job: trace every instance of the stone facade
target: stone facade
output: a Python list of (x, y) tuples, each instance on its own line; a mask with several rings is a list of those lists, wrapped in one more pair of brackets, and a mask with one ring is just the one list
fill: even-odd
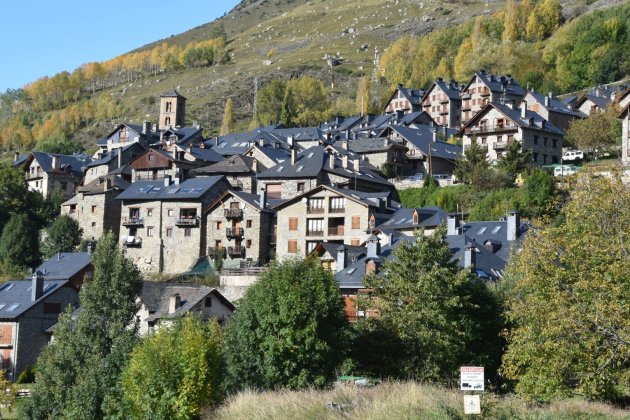
[[(306, 256), (319, 242), (331, 242), (352, 245), (359, 245), (367, 239), (370, 222), (371, 208), (366, 204), (345, 197), (325, 188), (306, 195), (303, 200), (293, 200), (289, 205), (282, 205), (277, 208), (277, 219), (278, 229), (277, 236), (276, 257), (280, 259), (293, 256)], [(323, 207), (310, 207), (317, 202), (322, 203)], [(338, 200), (337, 204), (333, 204), (333, 200)]]
[(164, 129), (168, 127), (173, 127), (184, 126), (186, 99), (174, 91), (160, 97), (160, 105), (159, 128)]
[(61, 209), (61, 213), (69, 216), (76, 220), (83, 231), (83, 238), (89, 240), (93, 238), (98, 240), (106, 231), (112, 231), (117, 239), (120, 231), (121, 203), (115, 199), (121, 191), (114, 189), (110, 189), (97, 194), (88, 194), (78, 193), (72, 203), (62, 205)]
[(471, 119), (486, 105), (491, 102), (503, 103), (507, 104), (510, 103), (517, 104), (522, 98), (525, 92), (519, 87), (518, 91), (523, 94), (516, 93), (516, 90), (506, 89), (508, 90), (493, 90), (487, 83), (500, 84), (507, 87), (517, 84), (509, 75), (506, 77), (489, 74), (484, 71), (480, 71), (479, 73), (474, 75), (464, 89), (461, 94), (462, 103), (461, 108), (462, 113), (461, 118), (462, 124)]
[[(461, 123), (461, 108), (462, 102), (460, 98), (450, 98), (440, 85), (444, 84), (442, 80), (438, 78), (438, 82), (434, 83), (424, 96), (422, 106), (424, 111), (428, 113), (435, 122), (439, 125), (446, 126), (452, 128), (459, 127)], [(451, 82), (451, 86), (454, 90), (458, 90), (457, 85)]]
[(620, 116), (622, 120), (622, 145), (621, 150), (622, 154), (621, 158), (623, 164), (628, 165), (630, 164), (630, 106), (626, 105), (626, 106)]
[(73, 196), (77, 187), (81, 183), (81, 179), (74, 175), (69, 171), (64, 171), (60, 169), (47, 172), (43, 170), (37, 159), (33, 159), (31, 163), (24, 168), (26, 174), (28, 186), (31, 191), (39, 191), (46, 200), (50, 199), (55, 190), (60, 190), (64, 198), (67, 199)]
[(220, 201), (212, 206), (204, 217), (207, 221), (207, 237), (206, 241), (208, 248), (207, 252), (210, 257), (214, 257), (215, 251), (222, 250), (224, 256), (223, 268), (240, 267), (241, 262), (250, 261), (251, 265), (262, 266), (270, 260), (270, 245), (273, 240), (271, 231), (274, 214), (269, 210), (262, 210), (257, 206), (252, 205), (249, 201), (239, 197), (234, 193), (228, 192)]

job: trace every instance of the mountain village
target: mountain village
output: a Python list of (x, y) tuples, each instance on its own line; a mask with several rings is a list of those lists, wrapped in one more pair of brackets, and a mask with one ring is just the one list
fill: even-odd
[[(596, 86), (585, 94), (562, 99), (525, 88), (509, 75), (501, 76), (479, 70), (464, 84), (438, 79), (425, 91), (399, 85), (380, 115), (338, 117), (314, 127), (286, 128), (279, 124), (205, 139), (200, 126), (185, 126), (186, 98), (175, 90), (161, 94), (159, 121), (147, 121), (140, 125), (121, 123), (97, 143), (98, 151), (90, 156), (83, 154), (63, 155), (34, 151), (14, 158), (13, 166), (22, 170), (30, 188), (49, 199), (57, 189), (65, 196), (60, 213), (76, 219), (88, 244), (88, 252), (58, 253), (34, 270), (32, 279), (9, 281), (0, 287), (0, 346), (2, 365), (11, 381), (35, 362), (41, 351), (53, 337), (58, 316), (68, 305), (80, 311), (78, 293), (84, 280), (92, 276), (91, 251), (104, 233), (111, 230), (128, 257), (135, 262), (145, 276), (138, 315), (139, 333), (145, 335), (189, 311), (224, 322), (236, 308), (234, 304), (254, 282), (270, 261), (315, 255), (326, 269), (334, 272), (348, 321), (377, 315), (356, 305), (358, 296), (369, 291), (362, 281), (366, 275), (377, 274), (399, 244), (413, 239), (414, 232), (421, 230), (427, 235), (444, 225), (451, 258), (489, 283), (500, 279), (511, 254), (518, 251), (530, 225), (510, 208), (501, 220), (467, 221), (464, 213), (448, 213), (440, 207), (406, 208), (399, 202), (398, 189), (420, 185), (431, 176), (441, 185), (457, 184), (454, 167), (474, 141), (486, 152), (488, 160), (495, 163), (512, 143), (519, 142), (531, 155), (531, 165), (551, 169), (563, 166), (563, 136), (572, 121), (606, 110), (612, 103), (619, 107), (622, 123), (621, 163), (630, 165), (630, 90), (625, 86)], [(188, 282), (189, 277), (216, 275), (219, 282), (215, 288)]]

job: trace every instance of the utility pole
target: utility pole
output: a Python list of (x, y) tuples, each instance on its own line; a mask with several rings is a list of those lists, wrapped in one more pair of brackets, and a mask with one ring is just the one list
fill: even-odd
[(253, 120), (255, 120), (257, 115), (257, 101), (258, 83), (258, 76), (256, 76), (254, 80), (254, 96), (253, 113), (253, 117), (252, 115)]

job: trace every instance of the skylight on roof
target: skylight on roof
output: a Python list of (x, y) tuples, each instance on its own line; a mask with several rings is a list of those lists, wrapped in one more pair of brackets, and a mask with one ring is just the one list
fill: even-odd
[(226, 143), (220, 143), (218, 146), (218, 148), (224, 148), (226, 147)]
[(4, 303), (0, 303), (0, 310), (1, 310), (8, 305)]
[(494, 227), (491, 233), (493, 234), (497, 234), (501, 229), (501, 226), (497, 226), (495, 227)]
[(346, 273), (350, 275), (354, 273), (356, 271), (356, 267), (352, 267), (354, 268), (349, 269)]
[(487, 227), (483, 226), (485, 227), (481, 227), (478, 232), (477, 234), (480, 235), (484, 234), (487, 229)]
[(299, 167), (298, 165), (297, 172), (301, 172), (304, 168), (304, 165), (300, 165)]
[(284, 168), (283, 166), (279, 166), (276, 170), (276, 172), (281, 172)]
[(14, 303), (16, 304), (13, 304), (6, 309), (8, 311), (6, 312), (11, 312), (16, 310), (20, 305), (19, 303)]
[(314, 152), (310, 152), (307, 156), (308, 159), (312, 158), (314, 156)]

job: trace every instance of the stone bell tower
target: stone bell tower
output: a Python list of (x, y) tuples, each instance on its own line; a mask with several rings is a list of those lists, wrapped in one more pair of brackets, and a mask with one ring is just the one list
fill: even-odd
[(160, 106), (159, 129), (164, 129), (171, 127), (184, 126), (186, 98), (180, 94), (175, 90), (165, 93), (160, 96)]

